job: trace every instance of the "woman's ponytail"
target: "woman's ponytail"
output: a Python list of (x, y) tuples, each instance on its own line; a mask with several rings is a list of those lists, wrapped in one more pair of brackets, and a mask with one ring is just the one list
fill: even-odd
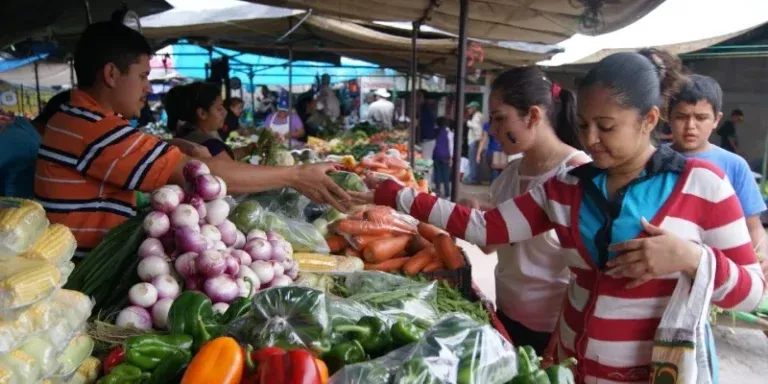
[(182, 108), (181, 104), (185, 98), (184, 96), (185, 86), (183, 85), (177, 85), (167, 92), (163, 99), (163, 104), (168, 116), (168, 121), (167, 128), (172, 132), (175, 137), (180, 137), (182, 136), (178, 130), (178, 124), (179, 122)]
[[(577, 121), (577, 107), (575, 94), (567, 89), (559, 89), (555, 104), (556, 116), (553, 122), (555, 132), (559, 139), (566, 144), (577, 149), (582, 149), (578, 136), (576, 127)], [(559, 87), (556, 83), (554, 86)]]

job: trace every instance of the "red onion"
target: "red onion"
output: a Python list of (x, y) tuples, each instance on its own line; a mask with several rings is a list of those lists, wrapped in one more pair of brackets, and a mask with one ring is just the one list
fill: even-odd
[(221, 241), (228, 247), (232, 246), (236, 242), (237, 238), (237, 230), (235, 224), (229, 220), (225, 220), (216, 227), (219, 231), (221, 236)]
[(216, 199), (221, 191), (221, 186), (218, 180), (214, 176), (207, 174), (209, 175), (202, 175), (198, 176), (195, 180), (195, 190), (203, 199), (207, 201), (211, 200)]
[(179, 256), (175, 261), (174, 265), (175, 269), (181, 276), (185, 278), (189, 278), (194, 277), (197, 273), (195, 265), (195, 261), (198, 256), (198, 254), (194, 252), (188, 252)]
[(256, 238), (247, 242), (243, 249), (246, 252), (251, 256), (253, 260), (269, 260), (272, 256), (273, 252), (273, 248), (270, 242), (260, 238)]
[(207, 242), (200, 232), (197, 231), (192, 228), (182, 228), (175, 231), (175, 242), (178, 252), (201, 252), (207, 249)]
[(152, 192), (150, 199), (150, 203), (153, 209), (160, 212), (169, 213), (176, 209), (181, 202), (181, 196), (176, 189), (167, 187), (162, 187)]
[(207, 216), (207, 211), (206, 207), (205, 202), (199, 195), (193, 194), (189, 195), (185, 202), (187, 204), (193, 206), (197, 211), (201, 221)]
[(170, 184), (163, 187), (164, 188), (169, 188), (173, 190), (178, 194), (180, 198), (180, 202), (184, 202), (186, 197), (184, 190), (181, 186), (174, 184)]
[(242, 266), (250, 266), (253, 260), (251, 256), (246, 252), (242, 250), (231, 250), (230, 253), (231, 255), (239, 260), (239, 264)]
[(223, 199), (227, 194), (227, 186), (223, 179), (222, 178), (218, 176), (214, 176), (218, 181), (221, 187), (221, 189), (219, 193), (216, 198), (219, 199)]
[(172, 228), (164, 235), (158, 238), (162, 244), (166, 254), (173, 254), (176, 249), (175, 240), (175, 232)]
[(268, 240), (272, 241), (273, 240), (285, 240), (285, 239), (280, 233), (271, 230), (266, 233), (267, 239)]
[(213, 250), (206, 250), (201, 253), (196, 260), (196, 268), (201, 275), (209, 278), (218, 276), (224, 273), (226, 269), (226, 263), (225, 259), (220, 252)]
[(162, 241), (151, 237), (144, 240), (141, 244), (137, 252), (139, 257), (143, 258), (154, 255), (157, 256), (165, 257), (165, 253), (163, 247)]
[(183, 173), (185, 180), (192, 182), (196, 180), (198, 176), (205, 175), (209, 175), (210, 171), (207, 165), (201, 161), (195, 160), (189, 160), (185, 165), (183, 169)]
[(285, 260), (293, 255), (293, 249), (290, 243), (284, 240), (274, 239), (269, 241), (272, 246), (272, 252), (271, 259), (281, 262)]
[(226, 275), (218, 275), (220, 276), (212, 277), (205, 281), (204, 286), (205, 294), (210, 298), (212, 302), (218, 303), (221, 302), (228, 303), (237, 297), (239, 290), (235, 281), (230, 277)]
[(123, 309), (117, 316), (115, 324), (120, 327), (131, 327), (142, 330), (148, 330), (152, 328), (152, 318), (149, 312), (144, 308), (136, 306), (130, 306)]
[(239, 260), (236, 258), (232, 256), (229, 256), (225, 257), (225, 262), (226, 266), (225, 273), (230, 276), (235, 277), (237, 274), (240, 268)]
[(143, 228), (146, 234), (150, 237), (157, 238), (162, 236), (168, 232), (170, 228), (170, 224), (169, 217), (165, 213), (157, 211), (153, 211), (148, 214), (145, 218), (143, 222)]
[(236, 233), (236, 240), (234, 244), (233, 243), (232, 248), (237, 249), (242, 249), (246, 243), (246, 238), (244, 234), (240, 231), (238, 230)]
[(149, 256), (143, 259), (138, 263), (137, 272), (141, 280), (147, 282), (158, 276), (168, 275), (170, 272), (170, 268), (168, 263), (164, 257), (157, 256)]
[(230, 211), (230, 207), (225, 201), (220, 199), (216, 199), (206, 203), (206, 207), (207, 213), (206, 220), (208, 223), (216, 226), (226, 221)]
[(299, 271), (298, 266), (296, 265), (291, 269), (286, 271), (284, 274), (294, 280), (298, 277)]
[(226, 245), (221, 241), (215, 241), (213, 245), (213, 249), (221, 251), (225, 251), (228, 249)]
[(281, 261), (271, 260), (267, 262), (270, 263), (274, 271), (275, 275), (275, 277), (283, 275), (285, 270)]
[(157, 290), (158, 294), (158, 298), (163, 299), (167, 298), (174, 299), (179, 295), (180, 291), (180, 287), (178, 283), (174, 278), (169, 275), (162, 276), (158, 276), (153, 279), (151, 283)]
[(293, 280), (288, 276), (284, 275), (281, 275), (277, 276), (270, 282), (269, 287), (278, 287), (289, 286), (293, 284)]
[(254, 229), (250, 231), (249, 231), (246, 237), (246, 240), (249, 241), (256, 238), (260, 238), (263, 239), (268, 240), (266, 232), (260, 229)]
[(221, 240), (221, 234), (217, 228), (214, 225), (206, 224), (201, 226), (201, 234), (208, 240), (215, 242)]
[(138, 283), (131, 287), (128, 294), (131, 304), (137, 306), (144, 308), (149, 308), (157, 302), (158, 296), (158, 291), (152, 284), (144, 282), (142, 283)]
[(203, 293), (198, 290), (203, 287), (198, 278), (189, 278), (185, 280), (185, 291), (197, 291), (201, 293)]
[(273, 268), (271, 263), (266, 261), (258, 260), (252, 263), (250, 267), (254, 272), (258, 278), (259, 281), (262, 286), (267, 285), (275, 276), (275, 272)]
[(292, 256), (291, 256), (282, 261), (282, 264), (284, 268), (284, 271), (288, 271), (292, 269), (296, 266), (296, 264)]
[(158, 301), (151, 309), (152, 318), (155, 328), (160, 329), (165, 329), (167, 325), (168, 315), (171, 307), (173, 303), (174, 299), (170, 298), (165, 298)]
[(170, 220), (171, 225), (176, 229), (183, 228), (197, 228), (200, 218), (199, 214), (196, 209), (192, 206), (188, 204), (181, 204), (171, 213)]

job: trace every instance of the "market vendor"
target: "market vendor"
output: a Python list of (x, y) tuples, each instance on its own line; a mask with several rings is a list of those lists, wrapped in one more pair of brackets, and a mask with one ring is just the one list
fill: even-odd
[(175, 137), (201, 145), (207, 148), (211, 156), (234, 160), (238, 160), (253, 153), (254, 144), (235, 149), (230, 148), (222, 139), (219, 133), (224, 123), (227, 112), (223, 104), (219, 88), (214, 84), (198, 82), (185, 85), (179, 85), (171, 89), (164, 98), (163, 102), (168, 115), (168, 129), (172, 131)]
[(283, 91), (278, 101), (278, 107), (277, 111), (267, 116), (264, 123), (264, 127), (277, 135), (288, 138), (299, 139), (304, 136), (304, 129), (302, 121), (298, 114), (294, 111), (288, 111), (288, 93)]
[[(81, 37), (75, 52), (75, 69), (78, 79), (78, 88), (72, 91), (70, 101), (49, 119), (38, 155), (35, 179), (35, 195), (46, 209), (51, 222), (68, 225), (78, 241), (78, 256), (83, 255), (98, 244), (109, 230), (136, 214), (135, 190), (151, 191), (167, 184), (184, 185), (183, 168), (189, 158), (176, 147), (129, 126), (127, 118), (137, 117), (151, 88), (148, 77), (150, 71), (149, 60), (152, 50), (146, 39), (139, 33), (124, 25), (111, 22), (90, 24)], [(207, 164), (213, 174), (219, 176), (227, 183), (229, 192), (235, 194), (257, 192), (277, 188), (292, 187), (316, 202), (327, 203), (345, 211), (349, 196), (325, 174), (335, 168), (328, 163), (291, 167), (256, 166), (219, 158), (199, 159)]]
[[(391, 181), (384, 181), (374, 193), (353, 193), (359, 200), (391, 206), (448, 230), (451, 234), (478, 245), (517, 243), (554, 228), (562, 247), (568, 250), (566, 261), (575, 277), (570, 281), (558, 326), (557, 359), (575, 357), (580, 382), (649, 382), (652, 365), (665, 364), (676, 373), (711, 375), (707, 363), (711, 351), (702, 344), (710, 301), (721, 308), (736, 311), (753, 311), (758, 305), (766, 286), (737, 196), (724, 173), (710, 162), (683, 157), (667, 146), (651, 146), (651, 134), (669, 104), (669, 97), (685, 79), (679, 59), (657, 49), (646, 50), (613, 54), (598, 62), (579, 84), (578, 123), (580, 142), (588, 149), (593, 161), (550, 179), (525, 194), (499, 204), (497, 208), (483, 212), (420, 193)], [(679, 329), (673, 318), (693, 325)], [(689, 297), (691, 283), (698, 295)]]

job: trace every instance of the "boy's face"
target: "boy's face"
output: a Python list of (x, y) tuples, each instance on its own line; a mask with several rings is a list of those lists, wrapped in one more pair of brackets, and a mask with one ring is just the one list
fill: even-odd
[(141, 110), (146, 103), (147, 97), (151, 89), (148, 77), (150, 72), (149, 55), (141, 55), (138, 60), (130, 65), (127, 71), (123, 72), (118, 69), (114, 64), (110, 63), (105, 67), (105, 76), (107, 85), (114, 91), (113, 109), (118, 113), (129, 119), (139, 116)]
[(707, 100), (701, 100), (694, 104), (682, 102), (676, 104), (670, 113), (669, 123), (673, 137), (673, 144), (676, 149), (683, 152), (689, 152), (701, 150), (707, 147), (708, 141), (711, 134), (718, 124), (722, 116), (722, 112), (715, 115), (713, 106)]

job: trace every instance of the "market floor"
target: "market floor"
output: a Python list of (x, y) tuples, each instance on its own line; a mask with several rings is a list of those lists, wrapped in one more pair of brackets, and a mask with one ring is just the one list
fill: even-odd
[[(768, 338), (759, 331), (742, 329), (733, 329), (720, 322), (714, 330), (720, 367), (720, 383), (725, 384), (737, 383), (742, 384), (768, 383)], [(491, 301), (495, 301), (495, 286), (494, 269), (497, 263), (497, 258), (495, 253), (487, 255), (474, 245), (462, 241), (458, 242), (465, 250), (472, 264), (474, 281), (487, 298)], [(470, 186), (462, 185), (460, 192), (461, 197), (470, 197), (486, 201), (488, 197), (488, 186)]]

